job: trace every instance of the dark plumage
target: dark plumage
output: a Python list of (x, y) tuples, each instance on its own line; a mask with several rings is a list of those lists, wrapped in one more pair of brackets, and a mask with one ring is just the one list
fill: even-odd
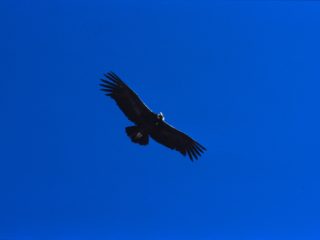
[(114, 99), (117, 104), (130, 121), (136, 124), (126, 128), (126, 132), (133, 142), (143, 145), (147, 145), (149, 141), (149, 136), (159, 143), (170, 148), (178, 151), (185, 156), (187, 154), (191, 160), (196, 159), (207, 149), (187, 135), (171, 126), (165, 122), (162, 113), (157, 114), (152, 112), (140, 99), (136, 93), (132, 90), (113, 72), (109, 72), (108, 74), (105, 74), (106, 79), (101, 79), (102, 83), (100, 84), (102, 88), (101, 90), (105, 92), (107, 96), (109, 96)]

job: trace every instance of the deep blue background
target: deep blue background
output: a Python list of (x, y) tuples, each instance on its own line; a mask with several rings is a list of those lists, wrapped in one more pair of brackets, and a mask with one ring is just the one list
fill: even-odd
[[(0, 105), (1, 110), (0, 161), (0, 239), (320, 239), (320, 156), (319, 152), (320, 28), (320, 2), (286, 1), (243, 2), (233, 1), (118, 1), (61, 1), (2, 1), (0, 5), (1, 34), (0, 45), (1, 50)], [(183, 156), (152, 141), (146, 148), (131, 143), (123, 131), (130, 124), (111, 99), (104, 96), (98, 86), (100, 76), (112, 69), (138, 93), (155, 112), (162, 111), (169, 123), (186, 132), (209, 149), (199, 161), (193, 163)]]

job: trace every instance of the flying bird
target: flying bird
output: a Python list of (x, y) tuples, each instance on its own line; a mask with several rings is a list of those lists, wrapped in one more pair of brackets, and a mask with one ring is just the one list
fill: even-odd
[(164, 121), (164, 116), (161, 112), (158, 114), (153, 112), (148, 108), (134, 91), (127, 85), (113, 72), (110, 72), (104, 75), (106, 79), (101, 79), (101, 90), (105, 92), (105, 95), (113, 98), (119, 107), (130, 121), (131, 121), (136, 125), (126, 127), (125, 130), (132, 142), (142, 145), (147, 145), (149, 141), (149, 136), (159, 143), (169, 148), (179, 152), (185, 156), (188, 155), (191, 160), (196, 159), (207, 149), (184, 133), (176, 129)]

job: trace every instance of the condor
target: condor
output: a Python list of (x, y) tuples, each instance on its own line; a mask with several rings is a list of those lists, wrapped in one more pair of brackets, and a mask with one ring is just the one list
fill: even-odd
[(184, 133), (176, 129), (164, 121), (164, 116), (161, 112), (157, 114), (151, 111), (142, 101), (135, 92), (131, 89), (113, 72), (110, 72), (104, 75), (107, 79), (101, 79), (102, 83), (100, 85), (106, 96), (113, 98), (119, 107), (130, 121), (131, 121), (136, 125), (127, 127), (125, 129), (132, 142), (142, 145), (147, 145), (149, 141), (149, 136), (159, 143), (171, 149), (178, 151), (185, 156), (188, 155), (191, 160), (196, 159), (207, 149)]

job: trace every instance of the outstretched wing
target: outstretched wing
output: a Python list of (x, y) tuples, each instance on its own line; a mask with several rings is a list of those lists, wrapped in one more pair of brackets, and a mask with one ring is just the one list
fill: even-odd
[(102, 87), (102, 91), (106, 92), (105, 96), (109, 96), (115, 100), (117, 104), (123, 112), (127, 117), (128, 119), (137, 124), (141, 123), (143, 116), (145, 116), (152, 113), (150, 109), (143, 103), (135, 92), (131, 89), (113, 72), (108, 73), (103, 75), (107, 78), (105, 79), (101, 79), (102, 83), (99, 85)]
[(193, 162), (194, 157), (196, 159), (207, 149), (200, 144), (187, 135), (171, 126), (165, 122), (161, 122), (150, 134), (153, 139), (159, 143), (164, 145), (171, 149), (177, 150), (178, 151), (184, 155), (184, 157), (187, 153), (189, 157)]

